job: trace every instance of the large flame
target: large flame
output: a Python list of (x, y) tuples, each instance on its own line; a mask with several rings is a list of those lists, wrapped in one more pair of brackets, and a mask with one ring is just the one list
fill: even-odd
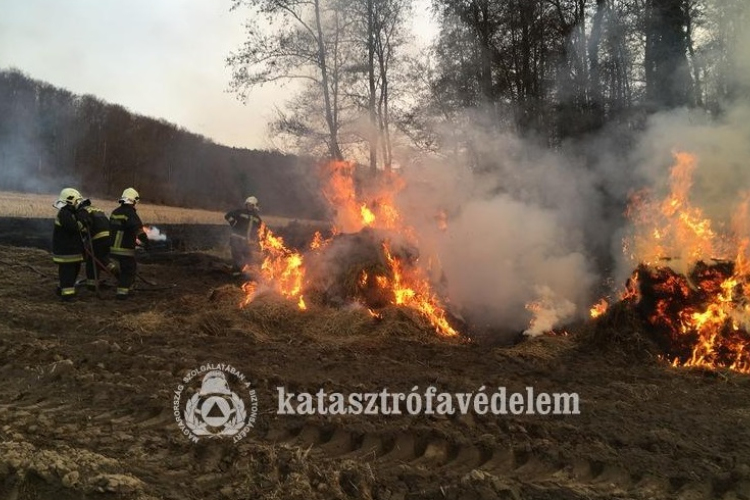
[[(333, 234), (346, 233), (355, 233), (365, 228), (383, 230), (418, 247), (418, 241), (414, 229), (404, 223), (396, 206), (395, 197), (405, 186), (403, 179), (394, 172), (383, 173), (379, 180), (364, 193), (357, 193), (354, 180), (355, 164), (344, 161), (333, 161), (328, 166), (323, 194), (335, 211)], [(455, 336), (459, 333), (449, 324), (444, 306), (432, 289), (425, 269), (420, 267), (417, 259), (404, 260), (393, 254), (389, 241), (382, 245), (388, 268), (388, 276), (373, 276), (373, 282), (380, 289), (388, 291), (387, 295), (393, 297), (393, 305), (408, 307), (416, 310), (427, 319), (440, 335)], [(305, 284), (305, 264), (304, 255), (285, 247), (282, 239), (263, 226), (259, 234), (260, 247), (263, 257), (259, 278), (243, 285), (246, 295), (242, 305), (250, 303), (260, 289), (272, 289), (286, 297), (296, 301), (301, 310), (308, 307), (302, 295)], [(310, 245), (310, 252), (316, 252), (326, 247), (331, 240), (326, 240), (320, 233), (316, 233)], [(363, 270), (359, 280), (362, 287), (368, 280), (367, 273)], [(368, 309), (375, 318), (381, 317), (375, 311)]]
[(683, 152), (674, 153), (675, 163), (671, 170), (669, 182), (670, 192), (663, 201), (653, 199), (648, 191), (643, 191), (633, 196), (627, 214), (634, 226), (635, 231), (625, 243), (625, 251), (634, 263), (644, 263), (655, 266), (666, 259), (677, 260), (683, 265), (683, 271), (687, 271), (687, 266), (700, 260), (710, 259), (730, 249), (727, 242), (714, 231), (710, 220), (705, 217), (701, 209), (692, 205), (689, 196), (693, 183), (693, 174), (697, 166), (697, 160), (694, 155)]
[[(623, 243), (626, 253), (638, 267), (629, 280), (627, 289), (620, 299), (647, 308), (647, 321), (657, 330), (667, 332), (673, 350), (664, 357), (674, 366), (694, 366), (710, 368), (726, 368), (742, 372), (750, 372), (749, 334), (750, 286), (747, 263), (748, 196), (743, 199), (735, 212), (730, 229), (724, 232), (718, 231), (701, 209), (692, 205), (689, 196), (693, 184), (692, 175), (697, 166), (697, 158), (689, 153), (674, 153), (675, 163), (670, 174), (670, 191), (663, 201), (653, 200), (648, 192), (639, 193), (632, 201), (627, 213), (634, 225), (634, 233)], [(591, 311), (593, 317), (602, 314), (598, 306)]]
[[(307, 309), (302, 294), (304, 279), (303, 255), (286, 247), (282, 238), (274, 234), (265, 224), (261, 224), (258, 233), (258, 243), (263, 256), (259, 274), (256, 279), (243, 285), (246, 296), (242, 303), (243, 306), (251, 302), (260, 289), (272, 289), (287, 298), (296, 300), (300, 309)], [(254, 269), (249, 269), (249, 273), (253, 273)]]
[(393, 256), (387, 243), (384, 243), (384, 251), (393, 276), (391, 282), (384, 278), (378, 281), (383, 286), (391, 286), (395, 297), (395, 303), (416, 309), (426, 317), (439, 333), (448, 336), (455, 336), (459, 333), (450, 325), (446, 318), (446, 313), (439, 300), (432, 291), (428, 281), (424, 276), (420, 268), (404, 266), (401, 260)]

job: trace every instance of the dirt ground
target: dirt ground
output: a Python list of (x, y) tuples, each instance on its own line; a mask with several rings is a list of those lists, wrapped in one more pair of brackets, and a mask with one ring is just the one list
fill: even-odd
[[(215, 253), (172, 252), (142, 261), (139, 272), (159, 285), (159, 291), (143, 286), (130, 301), (115, 301), (113, 289), (104, 289), (102, 299), (83, 289), (77, 302), (63, 305), (55, 294), (56, 270), (44, 249), (5, 245), (0, 251), (0, 500), (147, 499), (545, 499), (750, 499), (750, 378), (736, 374), (674, 369), (645, 356), (632, 356), (632, 346), (592, 343), (585, 334), (532, 339), (513, 346), (440, 339), (411, 312), (390, 308), (379, 321), (360, 309), (339, 310), (312, 307), (306, 312), (268, 295), (240, 310), (240, 285), (225, 272), (227, 262)], [(480, 387), (579, 393), (580, 415), (352, 416), (290, 416), (277, 414), (277, 386), (292, 391), (407, 391), (432, 385), (449, 392), (475, 391)], [(173, 393), (185, 374), (205, 363), (229, 363), (245, 374), (259, 394), (256, 426), (243, 440), (201, 440), (197, 445), (181, 434), (172, 411)]]

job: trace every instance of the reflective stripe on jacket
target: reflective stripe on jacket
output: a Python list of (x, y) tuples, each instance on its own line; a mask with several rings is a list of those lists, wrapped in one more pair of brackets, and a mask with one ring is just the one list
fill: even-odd
[(52, 247), (53, 261), (57, 263), (70, 263), (79, 262), (83, 260), (82, 224), (76, 218), (75, 210), (72, 206), (68, 205), (59, 210), (55, 219), (52, 242)]
[(143, 225), (133, 205), (123, 203), (113, 211), (110, 217), (110, 251), (111, 255), (130, 256), (135, 256), (136, 240), (145, 241), (147, 237), (143, 229)]

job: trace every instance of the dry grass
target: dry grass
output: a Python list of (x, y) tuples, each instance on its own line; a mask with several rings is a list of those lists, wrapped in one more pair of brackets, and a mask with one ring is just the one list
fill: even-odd
[[(225, 225), (224, 212), (156, 205), (145, 203), (138, 203), (138, 213), (145, 223), (158, 224), (206, 224)], [(0, 217), (37, 218), (53, 218), (57, 210), (52, 205), (57, 198), (57, 194), (38, 194), (0, 191)], [(117, 207), (117, 200), (91, 198), (92, 204), (108, 213)], [(264, 221), (269, 225), (275, 227), (283, 227), (294, 219), (263, 214)], [(314, 223), (318, 221), (297, 220), (302, 223)]]
[(126, 330), (142, 334), (153, 334), (162, 331), (166, 323), (169, 322), (169, 318), (166, 317), (161, 313), (157, 311), (148, 311), (140, 313), (125, 314), (119, 318), (119, 325)]

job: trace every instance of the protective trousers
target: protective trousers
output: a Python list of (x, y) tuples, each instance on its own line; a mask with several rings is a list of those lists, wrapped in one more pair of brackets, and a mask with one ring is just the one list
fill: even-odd
[(86, 271), (87, 285), (91, 286), (95, 285), (95, 277), (101, 281), (103, 273), (113, 270), (109, 260), (110, 244), (108, 238), (101, 238), (93, 240), (93, 251), (96, 261), (98, 261), (98, 266), (96, 274), (94, 272), (94, 268), (95, 262), (87, 252), (86, 255)]
[(230, 237), (230, 246), (231, 254), (234, 266), (233, 270), (236, 272), (242, 271), (244, 267), (252, 262), (252, 257), (250, 247), (247, 239), (239, 235), (233, 234)]
[(75, 285), (81, 266), (81, 262), (58, 263), (59, 287), (60, 289), (60, 296), (64, 299), (73, 298), (76, 293)]
[(136, 262), (136, 258), (131, 256), (112, 255), (112, 258), (118, 260), (120, 269), (117, 289), (116, 293), (117, 297), (123, 298), (128, 297), (135, 281), (137, 265)]

